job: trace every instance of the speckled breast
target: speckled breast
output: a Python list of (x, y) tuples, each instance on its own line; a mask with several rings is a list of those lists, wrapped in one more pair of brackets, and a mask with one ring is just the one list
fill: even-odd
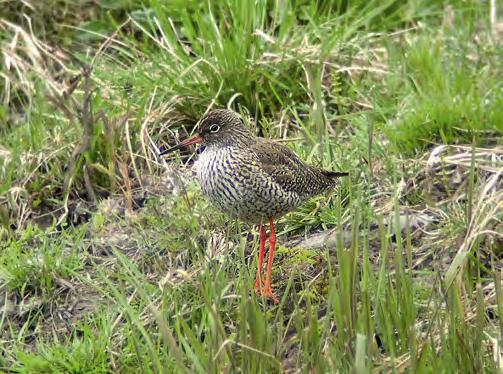
[(212, 148), (208, 147), (200, 156), (196, 164), (197, 176), (204, 194), (221, 210), (229, 215), (249, 222), (256, 223), (263, 219), (271, 217), (278, 217), (293, 209), (303, 201), (297, 193), (285, 190), (270, 177), (260, 166), (258, 159), (254, 153), (233, 147)]

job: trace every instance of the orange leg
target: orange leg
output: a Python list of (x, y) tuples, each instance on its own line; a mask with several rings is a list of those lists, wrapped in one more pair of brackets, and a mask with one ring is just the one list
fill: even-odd
[(259, 255), (257, 273), (255, 282), (255, 286), (254, 286), (257, 291), (261, 291), (263, 282), (262, 279), (262, 272), (265, 255), (265, 251), (266, 233), (265, 227), (262, 222), (261, 222), (259, 226), (260, 239), (259, 244)]
[(273, 219), (269, 218), (270, 229), (269, 244), (270, 246), (268, 256), (268, 260), (265, 280), (264, 285), (264, 289), (263, 287), (261, 294), (271, 299), (276, 303), (278, 303), (278, 300), (274, 294), (272, 289), (271, 280), (271, 274), (274, 256), (276, 236), (275, 233), (275, 228)]

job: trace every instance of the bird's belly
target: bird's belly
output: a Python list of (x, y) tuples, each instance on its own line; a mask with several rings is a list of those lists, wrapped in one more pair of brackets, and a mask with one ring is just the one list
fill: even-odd
[(278, 217), (288, 212), (297, 206), (302, 201), (297, 194), (283, 190), (277, 184), (265, 177), (249, 163), (238, 163), (234, 160), (215, 154), (204, 155), (205, 150), (196, 164), (198, 178), (203, 192), (220, 210), (229, 215), (250, 222), (259, 222), (270, 217)]

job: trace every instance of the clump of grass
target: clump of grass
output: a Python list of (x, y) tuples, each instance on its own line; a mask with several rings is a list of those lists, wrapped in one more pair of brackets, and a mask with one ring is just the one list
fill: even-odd
[[(65, 281), (71, 278), (71, 274), (82, 267), (77, 254), (81, 247), (85, 230), (80, 229), (72, 230), (64, 234), (56, 240), (36, 226), (28, 226), (22, 233), (21, 237), (4, 242), (1, 247), (0, 262), (0, 278), (10, 292), (16, 292), (22, 297), (29, 294), (35, 294), (47, 299), (52, 297), (61, 279)], [(37, 248), (36, 252), (31, 248)]]
[(503, 131), (503, 118), (502, 107), (503, 99), (500, 80), (497, 78), (503, 70), (500, 53), (490, 41), (490, 30), (468, 29), (458, 31), (463, 19), (459, 14), (451, 13), (455, 20), (446, 21), (446, 25), (436, 31), (430, 31), (419, 35), (411, 34), (403, 42), (409, 46), (404, 53), (395, 49), (390, 52), (399, 55), (391, 60), (399, 74), (390, 77), (390, 91), (407, 93), (400, 96), (393, 121), (384, 127), (384, 131), (393, 143), (402, 150), (410, 152), (438, 142), (447, 144), (458, 143), (467, 143), (486, 144), (489, 138), (498, 139)]

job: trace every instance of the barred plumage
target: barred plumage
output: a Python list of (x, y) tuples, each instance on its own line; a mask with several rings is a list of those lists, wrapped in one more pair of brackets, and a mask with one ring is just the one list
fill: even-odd
[(257, 223), (270, 217), (278, 217), (293, 209), (302, 202), (303, 198), (299, 193), (283, 187), (267, 174), (260, 166), (260, 160), (254, 152), (241, 152), (239, 148), (233, 147), (215, 147), (209, 146), (200, 156), (196, 164), (197, 176), (202, 188), (203, 192), (219, 209), (233, 217), (249, 222)]

